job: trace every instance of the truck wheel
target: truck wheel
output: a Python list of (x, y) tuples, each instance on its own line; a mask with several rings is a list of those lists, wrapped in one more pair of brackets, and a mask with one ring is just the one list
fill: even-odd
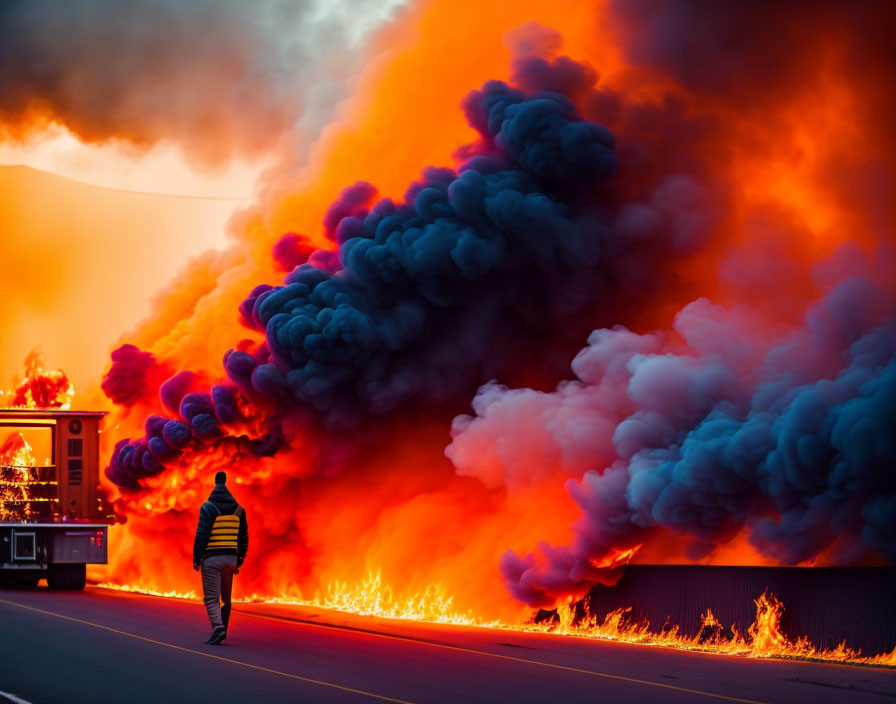
[(48, 570), (47, 579), (50, 589), (76, 590), (80, 590), (84, 589), (86, 582), (86, 564), (50, 564)]

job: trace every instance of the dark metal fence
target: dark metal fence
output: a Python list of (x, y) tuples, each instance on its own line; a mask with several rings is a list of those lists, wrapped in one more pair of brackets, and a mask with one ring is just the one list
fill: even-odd
[(841, 642), (868, 655), (891, 651), (896, 645), (896, 567), (817, 568), (661, 565), (627, 565), (618, 584), (612, 587), (598, 586), (589, 592), (590, 612), (601, 618), (611, 611), (631, 606), (630, 616), (637, 620), (648, 619), (652, 630), (659, 631), (667, 624), (678, 624), (682, 633), (692, 636), (701, 632), (701, 615), (708, 607), (727, 630), (735, 623), (743, 634), (757, 615), (754, 601), (767, 589), (786, 606), (781, 621), (782, 629), (792, 641), (806, 635), (815, 646), (834, 648)]

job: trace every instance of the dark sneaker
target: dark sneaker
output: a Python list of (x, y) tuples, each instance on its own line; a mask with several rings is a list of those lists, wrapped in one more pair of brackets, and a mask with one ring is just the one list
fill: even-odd
[(222, 641), (226, 638), (226, 629), (223, 627), (216, 627), (207, 641), (206, 639), (205, 644), (214, 645), (220, 645)]

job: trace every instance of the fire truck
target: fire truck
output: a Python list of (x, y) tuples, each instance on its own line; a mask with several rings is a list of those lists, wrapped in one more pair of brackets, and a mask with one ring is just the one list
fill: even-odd
[(85, 586), (87, 564), (107, 564), (108, 525), (115, 521), (99, 485), (99, 445), (100, 421), (106, 413), (45, 409), (0, 409), (0, 479), (0, 578), (6, 585), (34, 586), (45, 577), (50, 588), (80, 590)]

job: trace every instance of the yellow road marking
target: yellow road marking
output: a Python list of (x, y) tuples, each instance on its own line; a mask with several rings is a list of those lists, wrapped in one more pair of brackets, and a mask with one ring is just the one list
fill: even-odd
[(617, 675), (539, 661), (526, 659), (458, 646), (450, 645), (409, 637), (373, 632), (348, 626), (344, 627), (269, 616), (241, 610), (235, 610), (239, 613), (262, 619), (291, 623), (301, 626), (305, 626), (335, 630), (345, 630), (364, 635), (416, 643), (428, 646), (464, 652), (468, 653), (584, 674), (634, 683), (647, 685), (744, 704), (768, 704), (760, 701), (733, 697), (727, 695), (692, 689), (651, 681)]
[(84, 620), (33, 607), (23, 605), (18, 603), (0, 599), (0, 603), (19, 608), (63, 619), (90, 626), (121, 635), (127, 636), (150, 643), (224, 662), (242, 666), (248, 668), (335, 689), (365, 696), (382, 701), (392, 702), (396, 704), (415, 704), (414, 702), (393, 698), (328, 682), (267, 668), (228, 658), (198, 651), (112, 628)]

